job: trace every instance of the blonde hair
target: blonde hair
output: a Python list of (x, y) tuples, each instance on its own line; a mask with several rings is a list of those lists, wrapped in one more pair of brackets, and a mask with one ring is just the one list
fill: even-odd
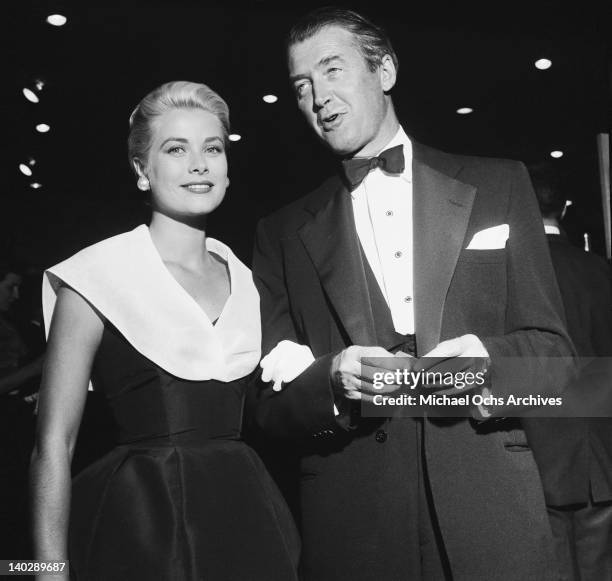
[(152, 141), (152, 123), (155, 118), (172, 109), (200, 109), (215, 115), (221, 123), (225, 145), (229, 145), (229, 134), (230, 130), (229, 109), (225, 101), (214, 91), (204, 84), (185, 81), (172, 81), (164, 84), (152, 91), (143, 98), (133, 111), (129, 120), (128, 153), (130, 164), (136, 159), (146, 165)]

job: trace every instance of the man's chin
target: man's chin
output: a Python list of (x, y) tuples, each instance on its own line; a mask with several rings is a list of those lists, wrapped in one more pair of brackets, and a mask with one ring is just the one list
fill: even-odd
[(344, 157), (351, 156), (355, 149), (353, 145), (346, 139), (339, 136), (334, 136), (329, 134), (321, 136), (321, 139), (330, 150), (336, 155)]

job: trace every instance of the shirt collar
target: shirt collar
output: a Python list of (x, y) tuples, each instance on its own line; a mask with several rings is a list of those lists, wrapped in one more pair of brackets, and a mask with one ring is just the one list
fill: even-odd
[(395, 136), (377, 153), (379, 154), (385, 150), (399, 145), (403, 145), (403, 150), (405, 162), (405, 168), (402, 174), (402, 178), (410, 182), (412, 181), (412, 164), (413, 154), (411, 141), (400, 124)]

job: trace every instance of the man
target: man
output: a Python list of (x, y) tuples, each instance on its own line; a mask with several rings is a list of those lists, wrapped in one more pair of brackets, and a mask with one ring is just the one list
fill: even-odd
[[(542, 232), (536, 230), (537, 207), (526, 171), (520, 163), (448, 155), (410, 141), (398, 123), (390, 93), (396, 81), (397, 58), (384, 31), (352, 11), (325, 7), (308, 15), (291, 30), (288, 41), (289, 69), (299, 108), (321, 141), (349, 165), (391, 149), (383, 161), (366, 162), (363, 182), (352, 172), (345, 178), (333, 177), (309, 195), (263, 220), (258, 229), (253, 268), (261, 297), (264, 354), (278, 346), (281, 356), (271, 355), (261, 363), (283, 372), (265, 370), (263, 378), (276, 380), (260, 392), (256, 420), (268, 434), (302, 443), (300, 496), (303, 543), (302, 574), (305, 581), (488, 580), (495, 579), (546, 580), (554, 578), (551, 535), (537, 470), (520, 430), (510, 421), (414, 418), (392, 419), (359, 417), (351, 403), (371, 394), (371, 384), (361, 377), (361, 359), (395, 353), (490, 358), (492, 374), (500, 356), (567, 355), (573, 350), (563, 328), (560, 301)], [(286, 363), (287, 353), (311, 364), (299, 374)], [(503, 392), (512, 381), (504, 375), (493, 378), (492, 390)], [(279, 378), (295, 378), (281, 387)]]
[[(579, 400), (597, 401), (600, 409), (607, 402), (608, 410), (586, 408), (587, 413), (598, 413), (609, 417), (573, 418), (530, 418), (524, 420), (525, 430), (541, 474), (548, 511), (564, 581), (596, 581), (612, 578), (612, 419), (610, 415), (610, 396), (602, 398), (596, 393), (597, 389), (610, 393), (612, 378), (606, 373), (600, 387), (587, 378), (573, 386)], [(570, 336), (580, 357), (612, 358), (612, 289), (610, 266), (601, 258), (573, 246), (559, 225), (566, 208), (566, 198), (563, 194), (558, 174), (547, 164), (532, 167), (530, 172), (542, 215), (553, 265), (561, 293)], [(597, 359), (594, 364), (601, 366), (608, 361)]]

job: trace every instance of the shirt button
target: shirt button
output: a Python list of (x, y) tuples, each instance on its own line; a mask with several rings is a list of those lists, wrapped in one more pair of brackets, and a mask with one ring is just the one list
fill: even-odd
[(379, 443), (384, 443), (387, 439), (388, 436), (385, 430), (380, 429), (376, 431), (375, 436), (375, 440)]
[(407, 296), (404, 298), (404, 302), (409, 303), (413, 302), (412, 301), (412, 297), (411, 296)]
[(401, 258), (402, 254), (402, 252), (400, 251), (396, 251), (394, 254), (395, 257), (397, 258)]
[(393, 211), (389, 210), (388, 209), (385, 213), (386, 217), (387, 215), (388, 217), (393, 216)]

